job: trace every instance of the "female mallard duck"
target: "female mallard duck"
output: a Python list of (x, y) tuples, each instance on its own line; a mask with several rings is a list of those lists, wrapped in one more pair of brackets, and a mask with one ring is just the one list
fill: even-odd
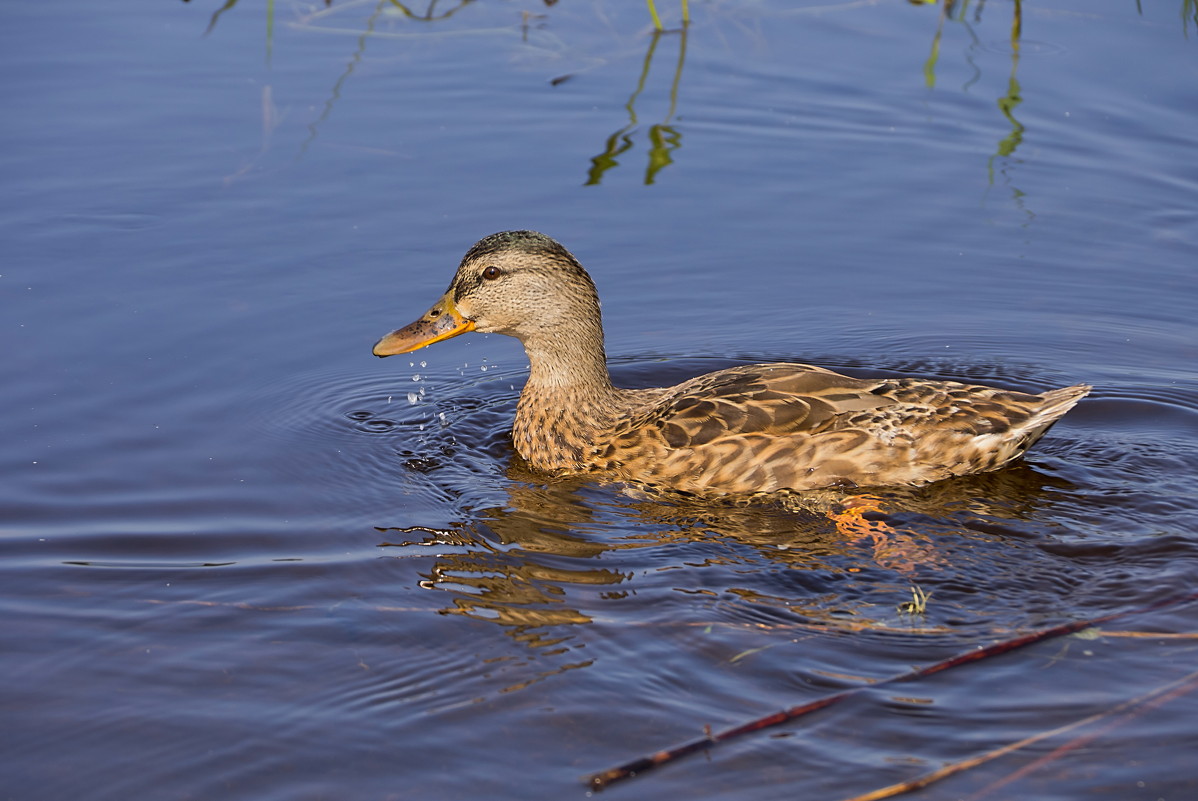
[(597, 473), (608, 478), (707, 495), (798, 491), (835, 486), (918, 485), (950, 477), (993, 470), (1018, 458), (1091, 388), (1081, 384), (1036, 395), (946, 381), (911, 378), (858, 379), (810, 365), (786, 363), (734, 367), (703, 375), (669, 388), (627, 389), (613, 387), (606, 364), (599, 301), (592, 279), (569, 251), (548, 236), (529, 231), (508, 231), (483, 238), (466, 253), (446, 293), (418, 320), (381, 338), (372, 351), (379, 357), (409, 352), (471, 330), (512, 335), (524, 344), (531, 372), (519, 399), (513, 430), (514, 448), (534, 468), (555, 473)]

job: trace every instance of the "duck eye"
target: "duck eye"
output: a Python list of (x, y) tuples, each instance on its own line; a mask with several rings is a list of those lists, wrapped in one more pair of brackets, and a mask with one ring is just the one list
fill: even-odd
[(494, 280), (503, 275), (503, 270), (493, 265), (486, 267), (482, 273), (482, 277), (487, 280)]

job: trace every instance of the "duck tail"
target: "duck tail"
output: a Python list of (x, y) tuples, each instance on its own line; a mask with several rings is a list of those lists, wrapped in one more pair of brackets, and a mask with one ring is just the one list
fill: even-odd
[(1080, 384), (1052, 390), (1039, 394), (1044, 401), (1021, 427), (1021, 435), (1026, 438), (1025, 448), (1030, 447), (1042, 437), (1052, 425), (1077, 404), (1077, 402), (1092, 390), (1092, 385)]

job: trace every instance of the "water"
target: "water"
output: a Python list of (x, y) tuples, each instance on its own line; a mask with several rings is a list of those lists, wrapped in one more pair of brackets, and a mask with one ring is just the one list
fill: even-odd
[[(689, 34), (654, 37), (642, 5), (588, 4), (435, 6), (431, 22), (405, 18), (392, 3), (243, 3), (212, 17), (223, 4), (16, 4), (0, 37), (8, 114), (0, 130), (0, 273), (3, 475), (0, 490), (4, 791), (6, 798), (580, 798), (586, 775), (764, 714), (1048, 625), (1138, 608), (1193, 592), (1198, 561), (1198, 414), (1196, 93), (1198, 21), (1183, 3), (1024, 3), (1018, 48), (1012, 47), (1012, 3), (955, 5), (746, 3), (693, 4)], [(375, 338), (426, 310), (477, 237), (515, 226), (540, 229), (566, 243), (592, 271), (602, 295), (614, 375), (622, 385), (655, 386), (732, 364), (798, 359), (857, 374), (934, 375), (1033, 391), (1085, 380), (1097, 388), (1017, 467), (886, 497), (887, 522), (904, 537), (898, 554), (847, 538), (820, 512), (770, 507), (722, 508), (632, 496), (588, 481), (546, 482), (515, 460), (506, 436), (526, 365), (516, 342), (473, 334), (382, 363), (369, 354)], [(1085, 718), (1183, 679), (1194, 669), (1194, 603), (1115, 620), (1100, 639), (1062, 638), (905, 684), (880, 686), (839, 705), (611, 788), (612, 798), (848, 798)], [(1186, 798), (1195, 795), (1198, 701), (1183, 690), (986, 763), (923, 790), (923, 797)], [(930, 595), (925, 616), (903, 613), (914, 583)]]

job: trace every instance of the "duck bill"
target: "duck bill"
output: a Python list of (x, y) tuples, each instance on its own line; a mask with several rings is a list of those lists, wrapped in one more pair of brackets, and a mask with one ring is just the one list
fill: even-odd
[(474, 330), (475, 326), (474, 321), (463, 318), (455, 306), (451, 294), (447, 293), (427, 312), (421, 318), (402, 328), (389, 333), (378, 341), (373, 348), (374, 355), (382, 357), (410, 352), (443, 340)]

